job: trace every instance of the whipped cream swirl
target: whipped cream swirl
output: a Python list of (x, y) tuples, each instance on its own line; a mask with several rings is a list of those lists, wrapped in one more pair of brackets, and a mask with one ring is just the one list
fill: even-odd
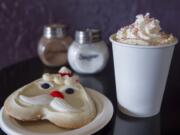
[(166, 34), (166, 33), (161, 31), (160, 23), (159, 20), (158, 20), (154, 18), (150, 18), (150, 14), (148, 13), (146, 13), (144, 17), (142, 14), (136, 16), (136, 19), (134, 23), (128, 26), (126, 26), (122, 28), (117, 32), (116, 37), (117, 41), (128, 44), (145, 45), (160, 45), (173, 44), (177, 42), (177, 39), (171, 34)]

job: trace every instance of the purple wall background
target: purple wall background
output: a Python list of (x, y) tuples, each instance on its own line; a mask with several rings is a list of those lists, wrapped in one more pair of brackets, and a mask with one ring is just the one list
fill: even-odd
[[(180, 37), (180, 14), (180, 0), (147, 0), (149, 1), (141, 0), (63, 0), (20, 0), (0, 0), (0, 69), (9, 65), (17, 62), (37, 55), (36, 50), (37, 44), (42, 32), (43, 25), (50, 23), (64, 23), (69, 25), (69, 32), (73, 37), (73, 32), (77, 29), (87, 27), (91, 27), (100, 28), (103, 34), (103, 38), (108, 42), (108, 38), (110, 34), (116, 32), (116, 30), (122, 26), (133, 22), (136, 14), (150, 12), (152, 16), (156, 17), (161, 21), (161, 25), (163, 29), (167, 31), (172, 32), (175, 36)], [(176, 48), (174, 59), (178, 58), (180, 52), (180, 48), (178, 45)]]

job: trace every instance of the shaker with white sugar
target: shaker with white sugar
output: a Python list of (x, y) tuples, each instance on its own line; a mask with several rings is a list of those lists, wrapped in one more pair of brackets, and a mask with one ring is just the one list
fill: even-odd
[(87, 29), (83, 31), (76, 31), (75, 34), (75, 39), (70, 46), (68, 50), (68, 61), (70, 65), (76, 72), (84, 74), (91, 74), (99, 72), (103, 70), (107, 63), (109, 57), (109, 53), (108, 48), (106, 44), (103, 40), (101, 40), (100, 30), (96, 29)]

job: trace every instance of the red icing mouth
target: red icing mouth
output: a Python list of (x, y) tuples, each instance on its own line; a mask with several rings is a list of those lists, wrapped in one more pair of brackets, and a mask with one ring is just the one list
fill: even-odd
[(53, 91), (49, 94), (53, 97), (61, 98), (64, 99), (64, 95), (59, 91), (55, 90)]
[(65, 76), (73, 77), (72, 76), (74, 75), (71, 73), (59, 73), (62, 77)]

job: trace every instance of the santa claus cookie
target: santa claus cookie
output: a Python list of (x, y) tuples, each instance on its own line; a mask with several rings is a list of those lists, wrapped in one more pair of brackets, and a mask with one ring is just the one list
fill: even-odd
[(6, 100), (4, 104), (4, 108), (6, 113), (16, 119), (24, 121), (48, 120), (54, 124), (60, 127), (65, 128), (79, 128), (93, 120), (96, 115), (96, 109), (93, 101), (87, 93), (85, 89), (79, 82), (78, 78), (74, 75), (73, 75), (71, 71), (63, 66), (57, 74), (43, 74), (42, 78), (41, 78), (30, 83), (19, 89), (10, 95)]

